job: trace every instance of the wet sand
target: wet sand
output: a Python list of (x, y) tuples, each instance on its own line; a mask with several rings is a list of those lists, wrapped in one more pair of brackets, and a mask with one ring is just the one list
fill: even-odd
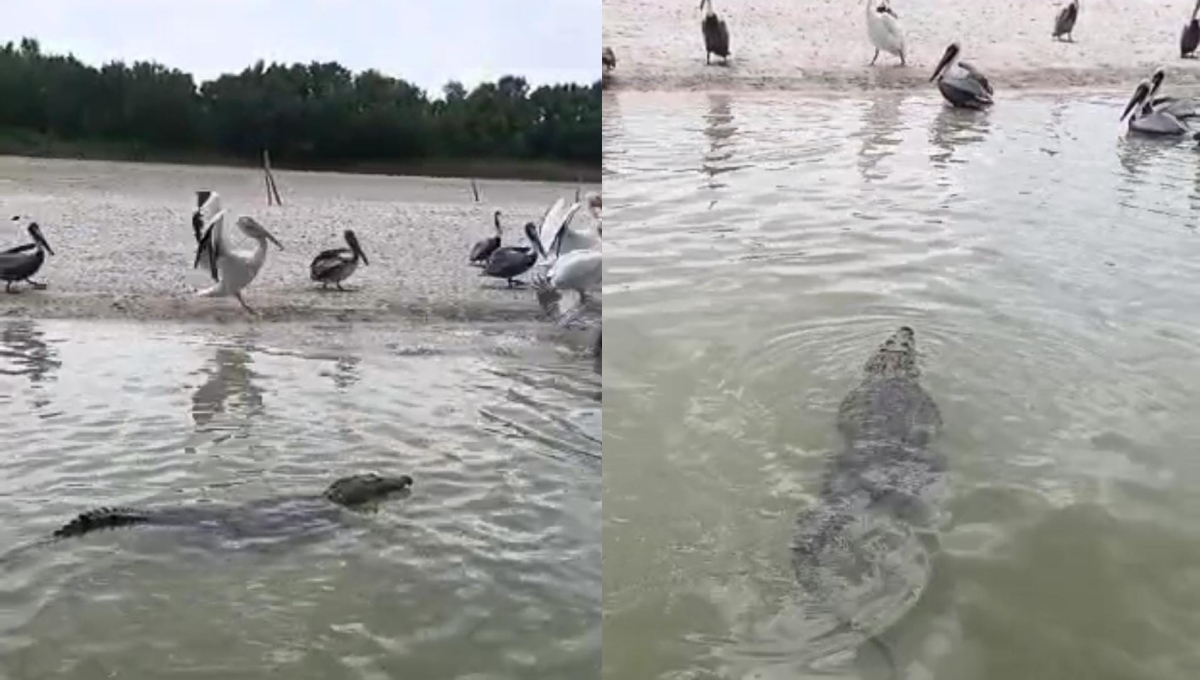
[(950, 41), (959, 41), (966, 59), (985, 72), (997, 88), (1058, 88), (1068, 86), (1132, 87), (1158, 65), (1168, 68), (1167, 86), (1200, 86), (1200, 62), (1179, 58), (1178, 41), (1193, 5), (1187, 1), (1098, 0), (1083, 1), (1072, 44), (1053, 40), (1050, 35), (1057, 10), (1065, 3), (1034, 0), (983, 2), (976, 0), (894, 0), (892, 5), (901, 20), (910, 54), (907, 67), (899, 67), (897, 58), (882, 53), (875, 67), (868, 65), (874, 52), (866, 34), (864, 2), (857, 0), (818, 1), (764, 0), (717, 1), (715, 9), (730, 27), (732, 53), (727, 67), (705, 65), (698, 3), (666, 3), (659, 0), (604, 0), (604, 45), (615, 50), (619, 65), (606, 87), (642, 90), (840, 89), (928, 87), (932, 69)]
[[(507, 288), (503, 281), (483, 277), (465, 262), (472, 243), (492, 234), (492, 211), (501, 210), (506, 243), (524, 242), (522, 227), (526, 221), (539, 222), (546, 208), (559, 197), (571, 198), (578, 187), (570, 184), (480, 180), (481, 202), (474, 201), (468, 180), (276, 171), (284, 207), (267, 207), (262, 173), (250, 169), (0, 157), (0, 247), (28, 242), (23, 222), (9, 221), (14, 214), (38, 220), (55, 252), (35, 278), (50, 287), (39, 291), (20, 284), (20, 294), (0, 295), (0, 317), (89, 318), (234, 322), (322, 319), (345, 321), (405, 320), (488, 321), (535, 320), (542, 315), (532, 290)], [(265, 267), (244, 296), (262, 316), (254, 320), (231, 298), (197, 298), (194, 292), (211, 284), (204, 271), (192, 269), (196, 244), (189, 224), (197, 188), (217, 190), (229, 215), (252, 214), (280, 240), (286, 250), (270, 249)], [(344, 246), (343, 229), (353, 227), (369, 259), (346, 283), (347, 292), (325, 291), (309, 280), (309, 262), (322, 249)], [(576, 223), (590, 226), (591, 215), (581, 214)], [(600, 191), (598, 186), (583, 185), (581, 191)], [(235, 228), (236, 239), (250, 244)]]

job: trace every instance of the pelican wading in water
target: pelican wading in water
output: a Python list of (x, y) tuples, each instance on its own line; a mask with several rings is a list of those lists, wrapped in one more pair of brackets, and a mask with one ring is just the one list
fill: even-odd
[(197, 296), (212, 297), (234, 296), (249, 313), (257, 314), (245, 301), (240, 292), (256, 278), (266, 259), (268, 240), (281, 250), (283, 246), (268, 230), (251, 217), (245, 216), (239, 217), (236, 224), (247, 236), (257, 242), (253, 250), (235, 250), (224, 235), (224, 213), (218, 195), (214, 192), (197, 192), (201, 205), (199, 211), (204, 217), (206, 227), (199, 242), (194, 266), (198, 268), (203, 261), (217, 285), (198, 291)]
[(875, 55), (869, 64), (874, 65), (881, 51), (899, 57), (901, 66), (906, 65), (904, 37), (899, 22), (898, 17), (892, 9), (889, 0), (866, 0), (866, 20), (869, 38), (875, 49)]
[(1188, 134), (1192, 131), (1175, 116), (1164, 110), (1152, 108), (1149, 102), (1149, 98), (1152, 86), (1149, 81), (1143, 80), (1138, 86), (1134, 94), (1127, 104), (1121, 116), (1122, 121), (1129, 117), (1128, 128), (1130, 132), (1144, 135), (1165, 136), (1176, 136)]
[(1064, 35), (1068, 37), (1068, 41), (1073, 42), (1073, 29), (1078, 18), (1079, 6), (1078, 0), (1071, 0), (1056, 16), (1052, 38), (1061, 40)]
[[(602, 282), (602, 251), (597, 249), (572, 251), (554, 260), (545, 272), (535, 275), (534, 282), (539, 303), (547, 313), (556, 318), (556, 323), (566, 326), (581, 315), (587, 302), (591, 291), (599, 288)], [(578, 304), (567, 314), (560, 315), (557, 308), (562, 291), (572, 290), (578, 293)], [(541, 244), (535, 244), (541, 253)]]
[[(535, 248), (528, 246), (509, 246), (498, 248), (492, 253), (484, 267), (481, 276), (505, 279), (509, 288), (522, 283), (514, 279), (528, 271), (536, 264), (538, 257), (538, 252)], [(531, 222), (525, 225), (525, 232), (531, 243), (536, 243), (538, 238), (536, 225)]]
[(496, 210), (493, 217), (494, 223), (495, 235), (478, 241), (472, 248), (469, 258), (470, 263), (477, 266), (484, 266), (490, 257), (501, 246), (502, 228), (500, 220), (501, 211)]
[(985, 76), (966, 62), (959, 61), (960, 47), (956, 42), (947, 47), (930, 80), (936, 81), (940, 92), (946, 100), (955, 107), (981, 109), (993, 104), (993, 89)]
[(725, 21), (717, 16), (712, 6), (712, 0), (701, 0), (700, 9), (706, 11), (701, 25), (706, 51), (706, 64), (711, 64), (711, 55), (715, 54), (721, 58), (723, 64), (727, 62), (729, 51), (729, 33)]
[(367, 257), (363, 251), (354, 232), (347, 228), (343, 233), (348, 248), (336, 248), (324, 250), (315, 257), (310, 266), (310, 275), (312, 280), (323, 284), (324, 289), (331, 283), (335, 284), (338, 290), (344, 290), (340, 283), (347, 279), (357, 268), (360, 261), (365, 265), (370, 265)]
[(1180, 41), (1180, 50), (1181, 58), (1194, 58), (1198, 46), (1200, 46), (1200, 19), (1197, 18), (1197, 13), (1200, 12), (1200, 0), (1196, 0), (1198, 2), (1194, 5), (1190, 20), (1185, 26), (1181, 34)]
[[(12, 283), (20, 281), (28, 282), (34, 289), (46, 289), (46, 284), (35, 282), (30, 278), (40, 270), (47, 254), (54, 255), (53, 251), (44, 237), (40, 227), (36, 222), (31, 222), (27, 230), (33, 242), (11, 248), (0, 253), (0, 278), (6, 282), (5, 291), (13, 294)], [(14, 220), (20, 219), (14, 216)]]
[(1165, 73), (1163, 67), (1158, 67), (1154, 71), (1150, 80), (1151, 85), (1146, 104), (1143, 108), (1158, 111), (1163, 111), (1172, 115), (1181, 120), (1194, 117), (1200, 116), (1200, 103), (1193, 99), (1187, 99), (1167, 96), (1155, 97), (1165, 78)]

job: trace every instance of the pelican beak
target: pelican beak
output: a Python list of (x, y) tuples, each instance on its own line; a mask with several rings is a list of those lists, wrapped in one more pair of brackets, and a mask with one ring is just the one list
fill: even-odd
[(361, 247), (357, 238), (353, 231), (349, 230), (346, 230), (345, 237), (348, 244), (357, 257), (361, 258), (365, 265), (369, 265), (368, 259)]
[(1149, 87), (1147, 83), (1143, 81), (1138, 87), (1122, 113), (1120, 120), (1124, 121), (1139, 103), (1145, 99), (1149, 91)]
[(525, 226), (525, 232), (528, 239), (534, 246), (538, 255), (542, 258), (546, 258), (547, 255), (537, 231), (537, 227), (532, 222), (528, 222)]
[(953, 44), (947, 47), (928, 82), (932, 82), (938, 78), (946, 68), (957, 53), (958, 51), (956, 44)]
[(284, 250), (284, 247), (282, 245), (270, 232), (263, 228), (263, 233), (266, 238), (276, 246), (279, 250)]
[(32, 223), (29, 228), (29, 232), (31, 236), (37, 244), (53, 256), (55, 254), (42, 234), (40, 227), (37, 223)]

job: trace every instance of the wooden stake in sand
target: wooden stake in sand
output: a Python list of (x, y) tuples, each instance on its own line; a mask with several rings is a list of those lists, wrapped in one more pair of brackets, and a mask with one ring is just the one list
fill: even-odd
[(269, 151), (265, 148), (263, 151), (263, 166), (265, 178), (268, 206), (273, 204), (282, 206), (282, 202), (271, 169)]
[(471, 186), (473, 193), (475, 202), (479, 202), (480, 198), (478, 190), (476, 180), (471, 178)]

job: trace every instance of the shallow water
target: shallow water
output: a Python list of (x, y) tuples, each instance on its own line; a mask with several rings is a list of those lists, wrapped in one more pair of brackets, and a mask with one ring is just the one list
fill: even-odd
[[(601, 384), (590, 360), (568, 348), (535, 340), (533, 332), (493, 325), (267, 324), (230, 331), (202, 325), (0, 320), (0, 425), (6, 440), (0, 479), (0, 678), (196, 677), (529, 678), (595, 677), (599, 672)], [(413, 494), (348, 519), (346, 529), (308, 541), (219, 544), (163, 529), (129, 528), (46, 545), (37, 542), (78, 512), (98, 506), (254, 500), (280, 494), (319, 492), (336, 476), (363, 471), (413, 474)]]
[[(915, 678), (1097, 678), (1184, 679), (1200, 674), (1200, 605), (1199, 464), (1200, 424), (1193, 415), (1200, 396), (1200, 236), (1200, 154), (1193, 144), (1126, 139), (1117, 122), (1124, 99), (1099, 93), (1059, 97), (1006, 95), (986, 114), (953, 112), (928, 93), (882, 92), (816, 99), (799, 94), (608, 94), (605, 104), (606, 315), (610, 342), (605, 379), (607, 410), (604, 491), (604, 677), (667, 679), (797, 677), (788, 663), (806, 650), (788, 619), (796, 587), (788, 552), (797, 512), (815, 499), (824, 460), (842, 445), (833, 423), (839, 402), (860, 378), (863, 361), (901, 323), (915, 327), (926, 387), (941, 408), (946, 429), (934, 445), (951, 460), (949, 521), (933, 576), (920, 603), (883, 636), (897, 663)], [(862, 678), (884, 677), (880, 655), (866, 648), (856, 666)]]
[(983, 70), (998, 87), (1059, 87), (1067, 85), (1119, 85), (1130, 90), (1157, 65), (1168, 67), (1168, 83), (1200, 83), (1200, 63), (1179, 58), (1179, 38), (1194, 3), (1115, 0), (1083, 1), (1071, 44), (1050, 39), (1055, 16), (1066, 0), (1007, 0), (998, 3), (973, 0), (891, 0), (905, 36), (907, 68), (900, 67), (898, 58), (883, 53), (874, 67), (869, 65), (875, 51), (867, 38), (864, 0), (714, 0), (714, 8), (728, 26), (731, 54), (727, 65), (706, 66), (698, 2), (662, 2), (658, 0), (604, 0), (603, 44), (613, 49), (619, 63), (606, 87), (646, 90), (871, 87), (928, 87), (927, 79), (948, 44), (959, 42), (966, 60)]

